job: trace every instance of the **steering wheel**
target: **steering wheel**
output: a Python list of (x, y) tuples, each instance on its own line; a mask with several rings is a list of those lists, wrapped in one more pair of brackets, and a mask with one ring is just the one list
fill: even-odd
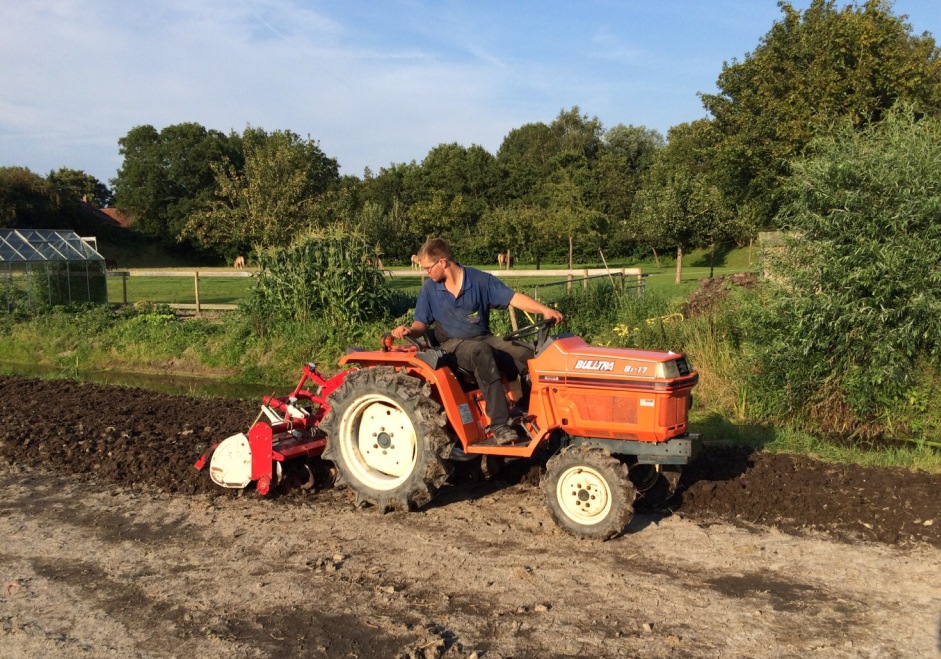
[(545, 343), (548, 337), (548, 330), (556, 324), (554, 318), (545, 318), (506, 334), (502, 338), (507, 341), (511, 341), (527, 337), (538, 334), (536, 345), (537, 348)]

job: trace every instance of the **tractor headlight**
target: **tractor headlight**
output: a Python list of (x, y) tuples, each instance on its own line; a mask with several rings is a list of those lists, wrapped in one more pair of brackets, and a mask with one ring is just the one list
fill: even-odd
[(662, 362), (657, 365), (656, 372), (656, 378), (661, 380), (670, 379), (674, 379), (679, 377), (679, 371), (674, 360)]

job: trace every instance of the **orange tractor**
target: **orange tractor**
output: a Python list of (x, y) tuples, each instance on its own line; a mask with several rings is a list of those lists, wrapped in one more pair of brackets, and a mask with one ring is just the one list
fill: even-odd
[[(512, 419), (521, 439), (512, 445), (497, 445), (486, 431), (489, 421), (484, 400), (472, 375), (457, 369), (452, 356), (429, 343), (394, 344), (390, 335), (384, 336), (380, 351), (352, 350), (338, 361), (346, 369), (327, 380), (309, 363), (296, 389), (288, 396), (264, 398), (261, 414), (250, 430), (222, 441), (212, 452), (208, 470), (215, 483), (227, 487), (245, 487), (254, 480), (262, 495), (283, 476), (283, 465), (296, 458), (320, 456), (335, 466), (337, 484), (350, 487), (359, 503), (371, 503), (381, 511), (418, 508), (430, 502), (447, 481), (456, 463), (479, 459), (485, 465), (504, 459), (547, 459), (542, 484), (553, 520), (575, 536), (605, 539), (619, 535), (631, 520), (636, 496), (666, 498), (676, 486), (682, 466), (693, 460), (700, 448), (699, 436), (686, 431), (691, 392), (699, 377), (681, 353), (590, 346), (576, 335), (548, 336), (552, 320), (543, 320), (506, 335), (508, 341), (535, 336), (535, 357), (529, 361), (530, 399), (522, 402), (519, 382), (505, 380), (508, 402), (519, 414)], [(202, 469), (208, 460), (208, 453), (196, 465)]]

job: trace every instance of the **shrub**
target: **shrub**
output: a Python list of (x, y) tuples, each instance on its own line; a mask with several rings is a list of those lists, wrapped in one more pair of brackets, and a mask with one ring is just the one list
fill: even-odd
[(858, 130), (849, 125), (816, 142), (811, 156), (793, 164), (793, 174), (783, 190), (787, 204), (779, 218), (790, 236), (780, 264), (781, 285), (763, 315), (766, 338), (758, 345), (757, 365), (766, 381), (775, 383), (781, 397), (777, 407), (790, 407), (821, 429), (860, 436), (878, 434), (894, 424), (887, 423), (925, 384), (918, 379), (925, 366), (938, 364), (941, 351), (941, 237), (941, 123), (933, 119), (919, 119), (905, 108), (892, 111), (883, 122)]

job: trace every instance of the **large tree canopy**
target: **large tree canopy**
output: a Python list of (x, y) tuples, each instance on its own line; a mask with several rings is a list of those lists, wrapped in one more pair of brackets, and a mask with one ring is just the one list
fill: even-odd
[(666, 144), (660, 132), (640, 126), (627, 126), (619, 124), (604, 132), (603, 148), (594, 171), (593, 199), (592, 206), (607, 218), (608, 229), (603, 241), (606, 245), (612, 245), (617, 249), (629, 248), (635, 241), (631, 224), (632, 207), (644, 175), (652, 165), (657, 151)]
[(702, 95), (704, 106), (712, 113), (721, 141), (716, 165), (726, 178), (723, 188), (738, 204), (748, 203), (757, 207), (765, 225), (769, 223), (778, 205), (777, 191), (790, 159), (800, 155), (812, 138), (846, 116), (858, 127), (877, 120), (899, 100), (912, 102), (920, 112), (935, 113), (941, 108), (941, 60), (933, 38), (929, 35), (914, 36), (904, 18), (891, 15), (892, 5), (888, 0), (870, 0), (838, 9), (835, 0), (814, 0), (802, 14), (787, 2), (778, 2), (784, 17), (764, 36), (756, 49), (742, 60), (725, 65), (717, 81), (719, 93)]
[(100, 208), (109, 207), (112, 201), (112, 193), (105, 185), (92, 175), (80, 170), (61, 168), (48, 174), (47, 179), (58, 188), (71, 195), (77, 200), (83, 200)]
[(63, 228), (58, 218), (61, 211), (61, 197), (52, 183), (26, 168), (18, 167), (0, 167), (0, 225), (7, 228)]
[(262, 129), (250, 127), (243, 132), (244, 164), (241, 168), (230, 159), (212, 165), (216, 186), (212, 198), (189, 215), (183, 236), (195, 239), (199, 244), (221, 251), (244, 252), (256, 246), (287, 245), (297, 235), (317, 228), (323, 218), (322, 196), (339, 185), (339, 167), (336, 160), (325, 155), (315, 140), (305, 139), (290, 131), (276, 131), (270, 134)]
[(113, 182), (115, 206), (134, 220), (134, 227), (142, 232), (164, 240), (173, 241), (178, 239), (189, 217), (195, 210), (208, 202), (215, 186), (215, 181), (212, 166), (226, 159), (232, 164), (241, 161), (241, 145), (237, 135), (227, 136), (220, 132), (206, 129), (195, 122), (169, 126), (158, 132), (153, 126), (147, 125), (135, 127), (119, 140), (120, 151), (124, 158), (122, 166)]

